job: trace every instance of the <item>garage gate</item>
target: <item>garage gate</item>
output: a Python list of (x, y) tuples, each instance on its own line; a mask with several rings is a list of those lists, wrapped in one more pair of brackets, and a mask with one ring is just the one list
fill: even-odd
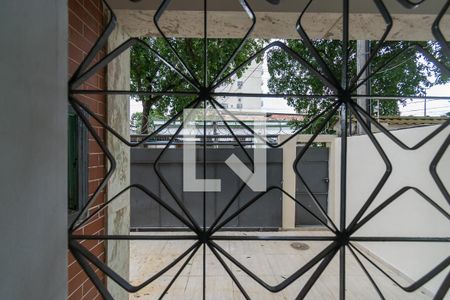
[[(238, 192), (243, 182), (224, 162), (234, 152), (248, 167), (250, 162), (241, 149), (206, 149), (206, 178), (220, 179), (222, 183), (222, 192), (206, 193), (206, 224), (212, 224), (227, 204)], [(278, 190), (271, 190), (229, 222), (224, 228), (230, 229), (251, 230), (276, 230), (282, 226), (282, 193)], [(133, 230), (168, 230), (183, 229), (184, 225), (175, 217), (147, 195), (138, 189), (132, 189), (131, 194), (131, 226)], [(203, 192), (183, 192), (183, 154), (180, 148), (166, 149), (158, 164), (160, 172), (167, 181), (173, 191), (179, 198), (197, 221), (201, 224), (203, 220)], [(173, 198), (154, 171), (154, 163), (162, 149), (140, 148), (131, 149), (131, 180), (133, 184), (140, 184), (155, 194), (163, 201), (182, 214)], [(309, 149), (299, 164), (304, 180), (322, 206), (327, 210), (328, 200), (328, 148), (318, 147)], [(283, 154), (282, 149), (267, 149), (267, 187), (274, 186), (282, 187), (282, 168)], [(309, 195), (304, 185), (297, 178), (296, 189), (296, 199), (321, 218), (321, 214)], [(222, 219), (235, 212), (258, 194), (245, 186)], [(301, 207), (296, 204), (296, 226), (320, 225), (320, 223)], [(203, 151), (197, 151), (197, 178), (202, 178), (203, 172)]]

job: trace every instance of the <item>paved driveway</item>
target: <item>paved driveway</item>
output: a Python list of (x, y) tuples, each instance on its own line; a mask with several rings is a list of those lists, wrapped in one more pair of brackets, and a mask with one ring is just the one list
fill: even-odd
[[(291, 241), (219, 241), (218, 244), (232, 256), (270, 285), (275, 285), (282, 282), (327, 246), (330, 242), (309, 241), (301, 244)], [(192, 245), (195, 241), (131, 241), (130, 280), (136, 285), (146, 280), (172, 261)], [(206, 261), (206, 298), (216, 300), (245, 299), (235, 284), (212, 252), (207, 248)], [(165, 295), (164, 299), (202, 299), (203, 251), (201, 247)], [(236, 266), (228, 260), (224, 259), (230, 268), (252, 299), (262, 300), (267, 299), (295, 299), (302, 287), (314, 271), (315, 267), (298, 279), (285, 289), (276, 294), (268, 292)], [(347, 299), (380, 299), (368, 278), (362, 270), (353, 256), (347, 250)], [(339, 255), (336, 255), (308, 294), (306, 299), (339, 299)], [(382, 291), (386, 299), (431, 299), (422, 291), (418, 291), (412, 294), (405, 293), (367, 262), (363, 261), (366, 267)], [(165, 274), (157, 280), (137, 293), (130, 295), (130, 299), (158, 299), (185, 260), (182, 260)], [(320, 231), (289, 231), (287, 232), (266, 233), (258, 232), (234, 232), (220, 233), (220, 235), (314, 235), (327, 235)], [(406, 284), (407, 280), (385, 265), (387, 271), (401, 282)], [(155, 234), (168, 234), (166, 233), (151, 233)]]

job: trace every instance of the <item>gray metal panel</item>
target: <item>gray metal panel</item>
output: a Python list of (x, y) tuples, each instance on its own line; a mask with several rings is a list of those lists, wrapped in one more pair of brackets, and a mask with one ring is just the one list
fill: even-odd
[[(320, 222), (304, 209), (296, 203), (296, 216), (295, 218), (297, 226), (304, 225), (302, 226), (318, 225), (322, 225)], [(313, 200), (308, 194), (304, 194), (298, 193), (296, 195), (296, 199), (304, 205), (323, 221), (325, 222), (326, 220), (325, 216), (321, 213), (318, 207)], [(320, 194), (314, 193), (315, 197), (325, 210), (326, 212), (328, 201), (327, 203), (328, 198), (328, 194)]]
[[(237, 175), (232, 172), (224, 162), (233, 152), (245, 163), (250, 161), (239, 147), (234, 149), (208, 149), (206, 154), (207, 160), (207, 178), (216, 178), (222, 180), (222, 191), (218, 193), (206, 193), (206, 218), (207, 227), (214, 221), (237, 192), (243, 183)], [(203, 224), (203, 193), (182, 191), (182, 149), (170, 149), (163, 154), (160, 163), (160, 171), (174, 192), (182, 201), (197, 222), (201, 225)], [(238, 227), (277, 228), (281, 226), (281, 192), (273, 191), (263, 197), (227, 224), (226, 227)], [(181, 212), (170, 194), (153, 171), (153, 164), (161, 149), (131, 149), (131, 182), (141, 184), (160, 196), (162, 200)], [(172, 227), (183, 227), (180, 222), (157, 204), (150, 202), (146, 195), (138, 191), (133, 191), (131, 195), (131, 226), (140, 228), (157, 227), (165, 228)], [(268, 149), (267, 155), (268, 161), (267, 184), (281, 187), (282, 169), (282, 149)], [(257, 194), (246, 187), (229, 209), (222, 219), (224, 219)], [(198, 150), (197, 155), (197, 178), (203, 178), (202, 150)], [(252, 156), (252, 150), (249, 150), (249, 155)]]
[[(182, 186), (182, 170), (179, 164), (162, 163), (160, 167), (160, 171), (162, 175), (167, 181), (170, 187), (182, 203), (187, 204), (183, 201), (181, 192)], [(169, 212), (161, 207), (160, 210), (160, 226), (165, 227), (184, 227), (180, 221)], [(177, 203), (162, 182), (159, 182), (160, 194), (161, 200), (163, 201), (175, 209), (178, 213), (183, 214)], [(153, 168), (153, 164), (151, 167)]]
[[(130, 199), (133, 210), (133, 216), (131, 219), (131, 227), (141, 227), (150, 226), (155, 227), (160, 226), (160, 206), (150, 197), (138, 189), (132, 189)], [(151, 166), (147, 164), (136, 164), (132, 166), (133, 178), (137, 178), (134, 183), (138, 183), (150, 188), (151, 191), (158, 195), (160, 195), (159, 182)]]
[[(234, 173), (225, 163), (216, 164), (215, 172), (217, 178), (222, 180), (222, 191), (219, 193), (214, 193), (215, 209), (214, 217), (217, 217), (234, 197), (240, 187), (242, 183), (239, 179)], [(236, 199), (230, 207), (227, 212), (222, 219), (226, 218), (233, 212), (237, 210), (239, 206), (239, 203)], [(238, 219), (236, 218), (227, 223), (227, 227), (234, 227), (238, 225)]]
[[(239, 215), (239, 227), (249, 228), (250, 227), (257, 228), (261, 227), (268, 228), (279, 228), (282, 224), (282, 209), (281, 192), (272, 190), (266, 193), (253, 204)], [(268, 176), (267, 180), (269, 186), (274, 185), (281, 186), (282, 169), (280, 165), (276, 166), (277, 167), (268, 165), (271, 171), (267, 172)], [(258, 193), (251, 191), (247, 186), (239, 198), (239, 205), (242, 206), (257, 195)]]
[[(298, 163), (297, 168), (304, 181), (325, 211), (327, 211), (328, 203), (328, 170), (329, 148), (318, 147), (308, 149), (304, 156)], [(326, 220), (311, 196), (308, 193), (304, 184), (297, 177), (296, 182), (296, 199), (309, 209), (324, 221)], [(320, 225), (320, 222), (304, 209), (300, 205), (296, 205), (296, 225)], [(297, 154), (301, 149), (302, 148), (297, 148)]]
[[(327, 193), (328, 189), (328, 161), (301, 161), (298, 166), (299, 172), (306, 184), (312, 192), (316, 193)], [(305, 185), (297, 177), (296, 192), (305, 193), (307, 192)]]
[[(207, 178), (216, 178), (222, 180), (222, 191), (218, 193), (206, 193), (206, 219), (207, 226), (211, 224), (237, 192), (243, 182), (229, 168), (224, 162), (233, 152), (244, 162), (250, 162), (241, 149), (207, 149)], [(225, 227), (248, 228), (277, 228), (282, 226), (282, 196), (280, 191), (270, 191), (228, 223)], [(198, 223), (203, 225), (203, 192), (182, 192), (182, 149), (168, 149), (161, 158), (160, 171), (175, 193), (181, 200)], [(179, 212), (182, 213), (173, 198), (153, 171), (153, 164), (161, 149), (132, 149), (131, 158), (132, 163), (131, 174), (131, 182), (144, 185)], [(328, 176), (328, 148), (310, 148), (299, 163), (300, 171), (306, 182), (323, 207), (327, 209), (328, 184), (326, 180)], [(163, 227), (184, 227), (176, 218), (141, 192), (133, 191), (131, 195), (131, 227)], [(282, 175), (282, 149), (268, 149), (267, 154), (267, 185), (281, 187)], [(233, 213), (258, 194), (246, 186), (221, 220)], [(296, 198), (318, 215), (322, 217), (317, 207), (307, 193), (304, 185), (297, 179)], [(314, 225), (321, 224), (297, 204), (296, 213), (296, 225)], [(198, 162), (197, 169), (197, 178), (203, 178), (202, 150), (198, 150), (197, 155)], [(251, 157), (252, 151), (248, 150)]]

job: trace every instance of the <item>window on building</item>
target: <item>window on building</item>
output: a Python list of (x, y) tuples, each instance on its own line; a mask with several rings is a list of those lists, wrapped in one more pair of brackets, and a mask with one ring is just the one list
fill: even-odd
[(237, 109), (242, 109), (243, 107), (242, 103), (242, 99), (240, 98), (238, 98), (238, 102), (236, 106)]
[(70, 107), (68, 117), (68, 208), (69, 220), (73, 219), (87, 201), (88, 197), (88, 146), (87, 129), (74, 111)]

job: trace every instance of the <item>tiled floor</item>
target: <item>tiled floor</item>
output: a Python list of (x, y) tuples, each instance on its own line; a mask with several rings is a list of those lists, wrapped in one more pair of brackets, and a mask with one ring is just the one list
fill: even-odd
[[(291, 241), (221, 241), (217, 243), (236, 259), (270, 285), (275, 285), (282, 282), (328, 245), (328, 242), (306, 242), (310, 249), (300, 250), (294, 248)], [(135, 285), (142, 283), (171, 262), (192, 245), (193, 241), (131, 241), (130, 280)], [(200, 248), (170, 289), (163, 299), (202, 299), (203, 288), (203, 248)], [(212, 252), (208, 249), (206, 253), (206, 299), (222, 300), (235, 299), (244, 299), (241, 293)], [(302, 287), (314, 271), (315, 267), (277, 294), (269, 292), (224, 257), (227, 264), (252, 299), (262, 300), (267, 299), (295, 299)], [(352, 255), (347, 252), (347, 299), (380, 299), (370, 282)], [(339, 255), (336, 255), (308, 294), (306, 299), (338, 299), (339, 291)], [(365, 264), (369, 271), (387, 299), (431, 299), (420, 291), (410, 294), (402, 291), (373, 267)], [(182, 260), (165, 274), (135, 294), (130, 295), (130, 299), (158, 299), (185, 260)], [(241, 233), (234, 232), (226, 234), (233, 235), (243, 234), (252, 235), (304, 235), (313, 234), (317, 236), (318, 232), (296, 232), (258, 233), (253, 232)], [(405, 280), (393, 272), (389, 272), (398, 279), (406, 284)]]

